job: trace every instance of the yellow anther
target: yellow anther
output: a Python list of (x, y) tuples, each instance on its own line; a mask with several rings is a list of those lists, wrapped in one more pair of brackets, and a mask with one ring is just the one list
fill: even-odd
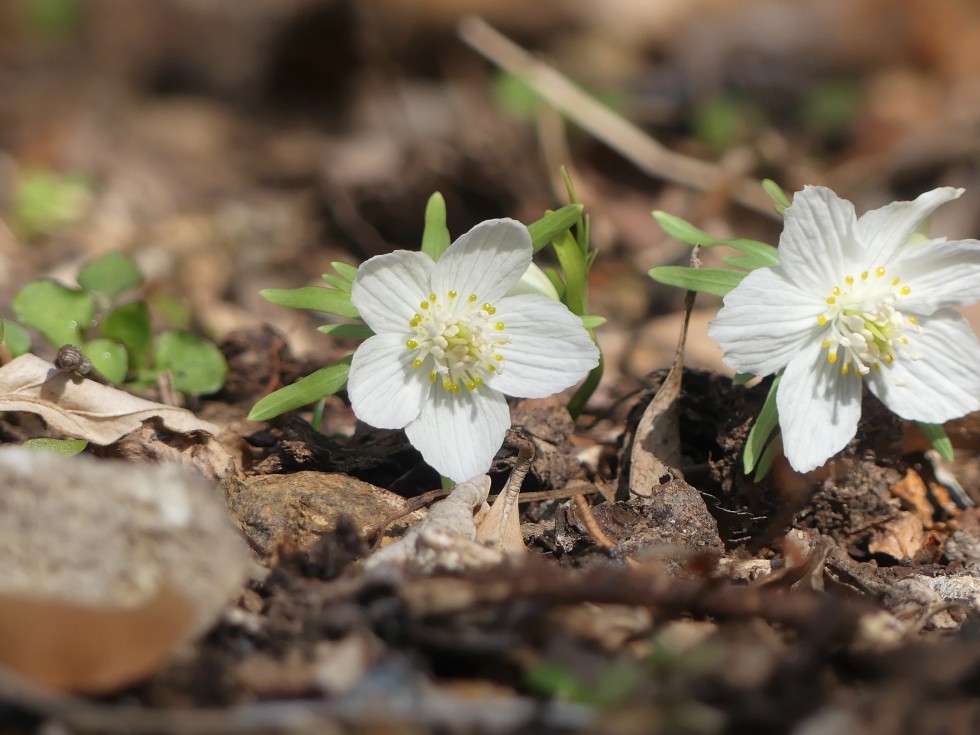
[(471, 303), (477, 301), (477, 297), (478, 298), (476, 294), (471, 294), (468, 299)]
[(901, 336), (899, 341), (903, 344), (908, 344), (908, 342), (907, 338), (903, 336), (902, 338)]
[(818, 318), (818, 323), (821, 327), (827, 323), (827, 319), (825, 315), (820, 315)]
[(841, 290), (839, 287), (835, 286), (833, 290), (833, 295), (838, 296), (842, 294)]
[(483, 385), (484, 381), (482, 377), (478, 376), (474, 376), (474, 383), (478, 386)]
[(452, 390), (453, 388), (453, 384), (451, 380), (447, 379), (443, 381), (442, 385), (445, 390)]
[(449, 298), (452, 299), (456, 298), (458, 294), (456, 290), (450, 290), (448, 293)]
[(870, 366), (872, 370), (880, 370), (880, 364), (877, 362), (873, 362)]
[(905, 296), (909, 294), (911, 290), (910, 286), (907, 285), (902, 287), (900, 291), (901, 295)]
[(869, 272), (865, 271), (861, 273), (861, 278), (862, 280), (866, 280), (868, 277), (868, 273)]
[(891, 285), (893, 286), (897, 286), (900, 282), (901, 278), (897, 277), (892, 281)]
[(435, 372), (431, 372), (429, 376), (430, 383), (431, 382), (436, 382), (437, 378), (437, 376)]
[(489, 364), (485, 367), (491, 372), (495, 372), (497, 369), (495, 365)]
[(418, 348), (419, 344), (416, 340), (412, 339), (410, 339), (406, 341), (406, 347), (409, 349), (414, 349)]
[(437, 297), (435, 293), (430, 293), (429, 296), (429, 301), (433, 302), (437, 302)]
[(854, 277), (849, 275), (845, 277), (845, 281), (848, 285), (852, 285), (854, 282)]
[(494, 357), (495, 360), (499, 362), (499, 361), (503, 361), (504, 357), (503, 356), (499, 354), (495, 354)]
[(835, 352), (830, 352), (827, 357), (828, 361), (832, 364), (836, 363), (837, 359), (837, 353)]
[(831, 345), (831, 341), (830, 340), (826, 340), (822, 342), (821, 347), (822, 349), (826, 349)]
[(885, 359), (886, 363), (891, 364), (893, 363), (894, 359), (891, 355), (886, 355), (884, 359)]
[(484, 311), (489, 315), (495, 314), (496, 310), (491, 304), (487, 303), (483, 303), (480, 308)]
[(452, 390), (455, 394), (460, 392), (460, 387), (458, 383), (454, 383), (452, 386)]
[(835, 297), (831, 296), (826, 299), (826, 302), (831, 305), (835, 304), (836, 300)]
[(422, 364), (422, 360), (418, 359), (416, 359), (412, 361), (412, 367), (416, 369), (420, 368)]
[(887, 270), (883, 267), (879, 266), (876, 270), (876, 276), (880, 278), (884, 276), (886, 271)]
[(465, 382), (466, 387), (468, 390), (472, 390), (476, 388), (476, 384), (473, 380), (469, 379), (468, 378)]
[(849, 363), (845, 363), (841, 368), (840, 370), (840, 374), (843, 375), (847, 375), (849, 372)]
[(420, 304), (421, 309), (426, 310), (430, 309), (429, 308), (429, 303), (426, 301), (422, 301)]
[(918, 320), (917, 318), (913, 316), (909, 316), (908, 319), (909, 322), (914, 325), (918, 324)]
[(505, 324), (502, 322), (497, 322), (494, 326), (495, 330), (499, 331), (503, 331), (505, 328)]

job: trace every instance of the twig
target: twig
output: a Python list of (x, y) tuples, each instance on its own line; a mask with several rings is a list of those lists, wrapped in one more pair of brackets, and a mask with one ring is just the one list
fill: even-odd
[(756, 180), (731, 176), (720, 166), (671, 151), (640, 129), (586, 93), (553, 67), (537, 59), (477, 17), (469, 17), (460, 22), (459, 33), (464, 42), (490, 61), (521, 79), (546, 101), (583, 128), (621, 154), (651, 176), (679, 183), (700, 191), (728, 190), (733, 201), (776, 220), (772, 202)]

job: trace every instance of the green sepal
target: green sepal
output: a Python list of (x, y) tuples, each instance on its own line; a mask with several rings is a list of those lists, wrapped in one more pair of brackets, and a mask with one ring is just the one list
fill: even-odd
[(545, 216), (528, 226), (528, 230), (531, 237), (533, 251), (537, 252), (543, 248), (549, 243), (578, 222), (584, 209), (583, 205), (575, 203), (566, 205), (555, 211), (548, 211)]
[(66, 344), (79, 344), (82, 340), (82, 335), (88, 328), (93, 317), (95, 307), (92, 295), (87, 291), (69, 288), (56, 282), (48, 280), (31, 282), (17, 292), (13, 300), (14, 312), (22, 323), (38, 331), (55, 347), (59, 348)]
[(336, 289), (312, 286), (293, 289), (264, 289), (259, 292), (261, 296), (271, 303), (290, 308), (320, 311), (346, 317), (358, 318), (359, 314), (356, 308), (350, 302), (349, 295)]
[(248, 419), (252, 421), (264, 421), (291, 410), (314, 403), (324, 396), (334, 394), (346, 386), (352, 357), (347, 357), (331, 365), (324, 367), (292, 384), (282, 388), (262, 398), (250, 411)]
[(330, 263), (331, 265), (338, 275), (349, 283), (353, 283), (357, 273), (357, 267), (339, 261), (335, 261)]
[(116, 340), (105, 338), (98, 338), (87, 342), (81, 346), (83, 354), (91, 361), (95, 370), (111, 383), (118, 385), (125, 382), (129, 363), (129, 357), (126, 348)]
[(434, 261), (438, 261), (451, 244), (451, 238), (446, 222), (446, 204), (443, 196), (439, 192), (435, 192), (430, 197), (426, 205), (424, 229), (422, 239), (421, 251), (431, 257)]
[(651, 213), (666, 234), (688, 245), (705, 247), (726, 246), (743, 253), (746, 258), (744, 267), (751, 269), (779, 265), (778, 250), (769, 244), (754, 240), (741, 238), (727, 240), (712, 236), (679, 217), (658, 210)]
[(772, 383), (762, 408), (747, 438), (743, 455), (743, 467), (746, 474), (750, 473), (759, 463), (764, 453), (765, 446), (778, 422), (778, 413), (776, 403), (777, 390), (782, 376), (777, 374)]
[(585, 259), (578, 243), (569, 230), (565, 229), (552, 242), (553, 246), (564, 276), (565, 288), (564, 297), (565, 303), (572, 313), (581, 316), (587, 312), (587, 280), (588, 270)]
[(31, 438), (22, 443), (23, 447), (43, 450), (53, 452), (60, 455), (67, 456), (74, 456), (85, 450), (89, 444), (88, 440), (81, 439)]
[(87, 263), (82, 267), (77, 279), (80, 286), (101, 296), (110, 301), (115, 299), (124, 292), (139, 285), (143, 279), (142, 273), (134, 260), (125, 254), (118, 252), (111, 252)]
[(320, 332), (338, 337), (357, 339), (366, 339), (376, 334), (367, 325), (361, 324), (327, 324), (317, 328)]
[(660, 266), (652, 269), (648, 272), (652, 279), (663, 284), (711, 294), (719, 296), (723, 296), (736, 287), (747, 274), (747, 272), (720, 268), (693, 268), (685, 266)]
[(582, 315), (580, 318), (584, 327), (589, 330), (594, 329), (605, 324), (608, 320), (604, 317), (597, 315)]
[(953, 461), (954, 457), (954, 451), (953, 446), (942, 424), (933, 424), (920, 422), (916, 422), (922, 432), (942, 458), (948, 461)]
[(340, 291), (348, 295), (351, 293), (352, 283), (339, 276), (332, 274), (323, 274), (322, 279), (331, 286)]

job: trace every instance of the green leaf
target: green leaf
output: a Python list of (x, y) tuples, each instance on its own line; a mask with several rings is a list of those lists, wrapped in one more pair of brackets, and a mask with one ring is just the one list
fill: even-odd
[(320, 332), (338, 337), (357, 339), (367, 339), (375, 334), (367, 325), (361, 324), (327, 324), (317, 328)]
[(186, 307), (181, 303), (175, 299), (165, 296), (158, 295), (151, 298), (150, 305), (153, 310), (162, 316), (167, 326), (174, 329), (187, 330), (190, 325), (190, 315)]
[(39, 332), (55, 347), (59, 348), (66, 344), (77, 344), (81, 342), (83, 333), (88, 329), (94, 313), (94, 303), (91, 294), (82, 290), (71, 289), (53, 281), (43, 280), (33, 282), (18, 291), (13, 300), (14, 311), (20, 321)]
[(335, 261), (331, 263), (331, 265), (340, 277), (344, 278), (349, 283), (353, 283), (357, 273), (357, 267), (339, 261)]
[(264, 421), (286, 412), (315, 402), (324, 396), (336, 393), (346, 385), (350, 368), (351, 356), (327, 366), (292, 384), (263, 397), (250, 411), (248, 419), (254, 421)]
[(54, 453), (65, 456), (72, 456), (78, 454), (86, 449), (89, 443), (86, 439), (64, 439), (42, 438), (33, 438), (25, 441), (22, 445), (27, 448), (31, 448), (54, 452)]
[(104, 338), (97, 338), (82, 345), (82, 352), (92, 363), (94, 368), (111, 383), (120, 384), (125, 381), (129, 363), (128, 353), (124, 346), (115, 340)]
[(759, 415), (753, 425), (746, 442), (743, 457), (744, 472), (748, 474), (755, 468), (763, 454), (764, 447), (776, 426), (778, 422), (778, 414), (776, 404), (777, 389), (781, 379), (781, 375), (777, 375), (773, 381)]
[(102, 296), (111, 301), (126, 291), (139, 285), (143, 279), (142, 273), (134, 260), (121, 252), (111, 252), (86, 264), (81, 270), (78, 277), (79, 285)]
[(424, 229), (422, 239), (421, 251), (437, 261), (449, 247), (451, 243), (451, 238), (446, 223), (446, 203), (440, 192), (435, 192), (430, 197), (426, 205)]
[(565, 285), (557, 270), (551, 267), (546, 267), (543, 270), (548, 279), (559, 295), (559, 299), (564, 303)]
[(660, 266), (650, 270), (648, 275), (656, 281), (664, 284), (716, 295), (723, 296), (737, 286), (748, 272), (717, 268), (692, 268), (684, 266)]
[(144, 301), (136, 301), (121, 306), (112, 311), (100, 324), (99, 332), (101, 336), (120, 342), (126, 347), (129, 355), (129, 368), (139, 371), (148, 363), (150, 349), (152, 345), (152, 329), (149, 309)]
[(180, 392), (192, 395), (201, 395), (213, 393), (219, 390), (223, 384), (227, 371), (227, 364), (222, 354), (214, 344), (182, 331), (168, 331), (160, 335), (156, 342), (154, 353), (154, 368), (160, 371), (169, 370), (173, 378), (174, 387)]
[(331, 286), (340, 291), (347, 294), (349, 296), (352, 284), (339, 276), (331, 274), (323, 274), (322, 279)]
[(773, 266), (779, 264), (778, 253), (776, 248), (763, 242), (741, 238), (727, 240), (715, 237), (703, 231), (679, 217), (658, 210), (653, 212), (653, 216), (666, 234), (688, 245), (705, 247), (726, 246), (741, 252), (749, 258), (748, 263), (752, 264), (752, 268)]
[(951, 442), (942, 424), (932, 424), (920, 422), (916, 422), (923, 433), (943, 459), (949, 461), (953, 461), (954, 457), (954, 450)]
[(759, 459), (753, 478), (753, 482), (760, 482), (770, 471), (775, 458), (778, 452), (782, 450), (783, 444), (781, 435), (777, 434), (767, 446)]
[(608, 322), (606, 318), (598, 315), (585, 315), (579, 318), (581, 318), (583, 325), (586, 329), (594, 329)]
[(16, 322), (9, 320), (4, 320), (4, 337), (3, 341), (7, 346), (12, 357), (17, 357), (30, 351), (31, 345), (30, 337), (26, 330)]
[(531, 238), (534, 253), (539, 251), (563, 232), (567, 230), (578, 222), (584, 209), (583, 204), (568, 204), (555, 211), (548, 211), (545, 216), (528, 226), (528, 230)]
[(81, 176), (40, 169), (25, 172), (16, 182), (13, 194), (12, 215), (14, 229), (26, 238), (33, 238), (43, 236), (78, 221), (84, 214), (91, 201), (91, 188), (87, 179)]
[(765, 192), (774, 200), (776, 211), (781, 214), (787, 208), (792, 205), (789, 197), (779, 185), (774, 181), (770, 179), (763, 179), (762, 186)]
[(359, 314), (356, 308), (350, 303), (349, 295), (335, 289), (314, 286), (291, 289), (265, 289), (260, 291), (260, 295), (271, 303), (291, 308), (319, 311), (346, 317), (358, 318)]
[(576, 240), (569, 231), (565, 230), (552, 241), (553, 246), (564, 276), (565, 286), (564, 300), (570, 311), (574, 314), (581, 316), (587, 312), (587, 280), (588, 270), (585, 259)]

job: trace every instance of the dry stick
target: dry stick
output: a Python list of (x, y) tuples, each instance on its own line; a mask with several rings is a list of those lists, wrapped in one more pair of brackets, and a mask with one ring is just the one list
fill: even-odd
[(731, 176), (720, 166), (671, 151), (637, 127), (587, 94), (554, 68), (537, 59), (479, 18), (469, 17), (460, 22), (459, 33), (464, 42), (490, 61), (519, 78), (556, 109), (615, 150), (651, 176), (679, 183), (700, 191), (727, 190), (733, 200), (746, 207), (775, 219), (773, 203), (756, 180)]

